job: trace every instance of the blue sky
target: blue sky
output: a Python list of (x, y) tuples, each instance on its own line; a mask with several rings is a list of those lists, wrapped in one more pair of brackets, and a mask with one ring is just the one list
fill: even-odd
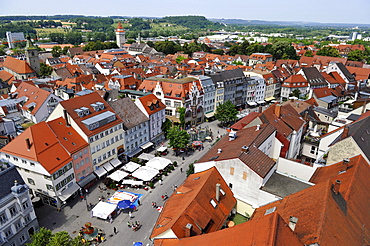
[(281, 0), (256, 0), (252, 1), (244, 0), (185, 0), (181, 1), (173, 0), (129, 0), (65, 0), (61, 1), (47, 0), (9, 0), (2, 2), (0, 9), (0, 15), (41, 15), (72, 14), (102, 16), (110, 16), (114, 15), (125, 16), (135, 16), (158, 17), (181, 15), (200, 15), (209, 18), (241, 19), (250, 20), (291, 21), (305, 21), (327, 23), (347, 23), (370, 24), (370, 0), (313, 0), (303, 1)]

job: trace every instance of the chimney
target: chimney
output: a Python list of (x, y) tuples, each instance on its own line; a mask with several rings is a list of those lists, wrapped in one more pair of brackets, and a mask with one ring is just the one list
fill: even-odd
[(70, 126), (68, 118), (68, 115), (66, 109), (63, 109), (64, 117), (66, 125), (67, 126), (69, 127)]
[(340, 180), (336, 180), (334, 184), (333, 183), (333, 188), (332, 188), (334, 193), (337, 194), (338, 194), (341, 182)]
[(348, 137), (348, 133), (349, 129), (348, 128), (350, 127), (346, 126), (345, 126), (342, 133), (342, 137), (341, 138), (343, 139)]
[(296, 217), (290, 216), (289, 222), (289, 226), (293, 232), (294, 230), (295, 232), (295, 228), (298, 221), (298, 218)]
[(308, 111), (309, 110), (305, 111), (304, 116), (304, 120), (307, 121), (308, 119)]
[(260, 125), (258, 125), (257, 124), (256, 129), (255, 131), (259, 131), (260, 129)]
[(220, 147), (217, 151), (218, 154), (222, 152), (222, 149)]
[(274, 114), (279, 118), (280, 118), (281, 104), (277, 104), (276, 103), (275, 108)]
[(348, 158), (347, 158), (343, 159), (343, 160), (340, 172), (344, 172), (347, 171), (349, 163), (350, 163), (350, 159)]
[(243, 146), (242, 147), (242, 152), (248, 153), (249, 151), (249, 147), (245, 145)]
[(218, 182), (216, 185), (216, 199), (219, 203), (220, 197), (220, 185)]
[(188, 223), (185, 227), (184, 230), (185, 228), (185, 235), (183, 236), (187, 237), (190, 237), (191, 236), (191, 232), (192, 224)]
[(27, 150), (29, 151), (31, 147), (31, 143), (29, 138), (24, 139), (26, 140)]

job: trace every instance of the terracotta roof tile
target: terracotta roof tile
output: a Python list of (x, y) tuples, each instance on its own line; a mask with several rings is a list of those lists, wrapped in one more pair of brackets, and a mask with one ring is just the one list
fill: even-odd
[(17, 59), (9, 56), (7, 56), (4, 62), (3, 66), (10, 69), (15, 72), (19, 74), (24, 74), (33, 73), (35, 72), (26, 61)]

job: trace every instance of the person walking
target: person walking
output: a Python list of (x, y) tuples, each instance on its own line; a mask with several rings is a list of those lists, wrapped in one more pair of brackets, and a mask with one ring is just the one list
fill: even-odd
[(128, 220), (127, 225), (130, 229), (131, 228), (131, 224)]
[(133, 217), (131, 211), (129, 211), (129, 215), (130, 221)]
[(115, 226), (113, 229), (114, 234), (117, 234), (117, 230)]
[(183, 171), (183, 169), (181, 167), (180, 170), (181, 174)]

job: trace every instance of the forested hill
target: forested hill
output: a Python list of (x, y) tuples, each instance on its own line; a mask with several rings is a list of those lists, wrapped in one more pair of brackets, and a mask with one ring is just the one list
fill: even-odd
[(162, 22), (163, 21), (174, 24), (183, 26), (192, 29), (201, 29), (205, 28), (210, 29), (217, 29), (217, 30), (223, 27), (224, 27), (224, 25), (217, 22), (212, 22), (207, 19), (203, 16), (169, 16), (162, 18)]

